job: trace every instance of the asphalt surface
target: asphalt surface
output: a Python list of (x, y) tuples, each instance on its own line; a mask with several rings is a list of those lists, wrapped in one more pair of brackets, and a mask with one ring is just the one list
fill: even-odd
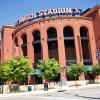
[(43, 94), (34, 94), (36, 95), (32, 94), (24, 96), (23, 95), (21, 96), (13, 96), (0, 98), (0, 100), (48, 100), (46, 99), (51, 100), (100, 100), (100, 86), (98, 87), (94, 87), (88, 88), (90, 87), (83, 89), (73, 89), (64, 91), (62, 90), (50, 92)]

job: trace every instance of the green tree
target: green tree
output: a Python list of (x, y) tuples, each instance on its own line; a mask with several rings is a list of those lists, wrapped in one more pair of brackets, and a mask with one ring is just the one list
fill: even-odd
[(2, 85), (2, 89), (1, 93), (3, 93), (3, 85), (8, 79), (9, 74), (8, 74), (10, 70), (8, 64), (7, 63), (9, 62), (3, 62), (5, 63), (0, 64), (0, 84)]
[[(25, 57), (21, 56), (22, 57), (16, 57), (15, 59), (11, 60), (8, 61), (1, 64), (0, 67), (0, 80), (4, 81), (2, 82), (8, 81), (9, 82), (9, 86), (10, 92), (15, 91), (18, 91), (19, 89), (19, 85), (18, 87), (19, 82), (23, 81), (24, 80), (28, 77), (28, 75), (32, 70), (33, 72), (33, 67), (32, 69), (31, 64), (29, 60)], [(17, 84), (16, 87), (17, 85), (16, 90), (14, 88), (11, 84), (12, 83), (16, 83)]]
[(76, 81), (80, 75), (84, 74), (84, 67), (82, 65), (78, 64), (71, 64), (70, 70), (68, 71), (68, 75), (72, 77), (75, 81), (75, 83), (76, 85)]
[(3, 62), (5, 63), (0, 64), (0, 81), (3, 83), (7, 81), (8, 79), (10, 69), (8, 65), (8, 62)]
[(84, 73), (86, 77), (86, 79), (93, 78), (93, 66), (84, 66)]
[(94, 76), (97, 77), (97, 83), (98, 81), (98, 77), (100, 74), (100, 66), (99, 65), (95, 65), (95, 67), (94, 65), (92, 71)]
[(37, 69), (41, 71), (41, 73), (37, 75), (40, 76), (38, 77), (44, 78), (49, 81), (54, 78), (60, 73), (60, 69), (58, 61), (53, 58), (54, 59), (50, 59), (46, 61), (40, 60), (39, 61), (37, 65)]
[(17, 57), (13, 60), (8, 61), (8, 63), (7, 64), (10, 70), (8, 73), (7, 71), (8, 75), (8, 80), (18, 84), (20, 82), (24, 80), (28, 77), (28, 74), (34, 69), (32, 69), (30, 61), (25, 57), (21, 56), (22, 57)]

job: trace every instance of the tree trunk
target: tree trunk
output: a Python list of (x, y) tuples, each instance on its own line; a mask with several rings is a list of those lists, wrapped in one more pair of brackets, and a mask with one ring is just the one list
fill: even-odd
[(97, 83), (99, 83), (98, 80), (98, 74), (97, 77)]
[(75, 81), (75, 85), (77, 85), (76, 80)]

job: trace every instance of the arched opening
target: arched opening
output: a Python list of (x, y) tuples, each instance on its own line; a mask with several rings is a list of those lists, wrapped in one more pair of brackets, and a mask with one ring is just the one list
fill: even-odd
[(54, 27), (50, 27), (50, 29), (49, 27), (47, 31), (48, 41), (48, 48), (49, 58), (52, 58), (50, 59), (55, 58), (57, 60), (59, 60), (58, 53), (58, 49), (57, 36), (57, 32), (55, 28)]
[(17, 36), (14, 40), (15, 47), (18, 47), (18, 39)]
[(91, 65), (92, 64), (91, 57), (90, 46), (88, 34), (89, 34), (88, 31), (88, 30), (85, 26), (81, 26), (83, 27), (80, 27), (80, 33), (81, 41), (82, 49), (83, 57), (83, 61), (84, 65)]
[(67, 65), (71, 63), (76, 63), (76, 56), (75, 49), (74, 36), (74, 32), (72, 27), (70, 26), (65, 26), (63, 30), (64, 38), (65, 51), (66, 59), (66, 63)]
[(21, 47), (22, 47), (23, 56), (27, 56), (27, 35), (26, 34), (22, 34), (21, 39), (22, 37), (22, 43)]
[(37, 62), (38, 62), (38, 60), (42, 59), (41, 55), (42, 57), (41, 52), (41, 48), (40, 35), (40, 31), (39, 30), (35, 30), (34, 32), (33, 30), (33, 41), (34, 53), (34, 61)]
[[(42, 59), (42, 55), (41, 42), (40, 31), (39, 30), (35, 30), (32, 32), (33, 38), (33, 42), (32, 43), (34, 50), (34, 62), (36, 65), (38, 61)], [(42, 78), (39, 78), (36, 74), (32, 76), (33, 80), (33, 84), (41, 84), (42, 82)], [(36, 66), (37, 65), (33, 66), (35, 70)], [(34, 77), (34, 78), (33, 79), (33, 77)]]
[(19, 50), (18, 39), (19, 38), (15, 37), (14, 42), (14, 55), (17, 56), (18, 56), (19, 52)]

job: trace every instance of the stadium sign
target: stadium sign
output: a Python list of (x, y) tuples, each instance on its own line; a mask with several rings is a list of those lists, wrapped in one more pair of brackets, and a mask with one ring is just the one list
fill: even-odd
[(31, 21), (34, 20), (40, 19), (43, 18), (41, 19), (46, 18), (48, 18), (54, 16), (71, 16), (80, 15), (82, 12), (82, 10), (77, 8), (59, 8), (57, 9), (51, 9), (45, 10), (41, 10), (38, 12), (27, 15), (23, 17), (16, 22), (16, 25), (20, 25)]

